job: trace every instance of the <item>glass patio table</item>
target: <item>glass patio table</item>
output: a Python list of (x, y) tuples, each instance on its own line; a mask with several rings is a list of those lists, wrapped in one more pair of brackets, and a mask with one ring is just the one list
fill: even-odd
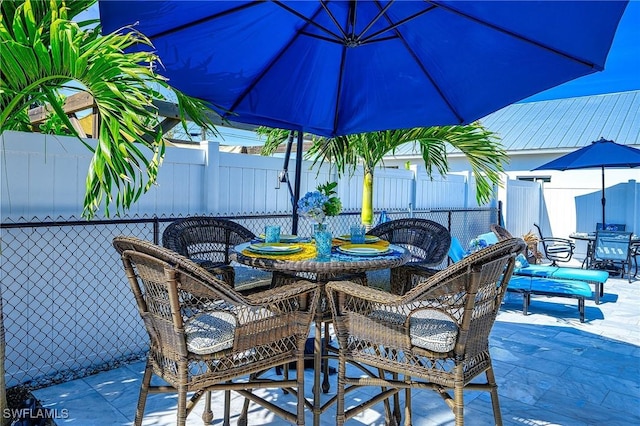
[[(411, 258), (410, 252), (402, 247), (382, 241), (369, 244), (358, 245), (364, 250), (360, 254), (356, 249), (352, 253), (348, 253), (348, 242), (335, 240), (329, 261), (316, 260), (315, 244), (308, 242), (292, 243), (296, 248), (295, 253), (279, 253), (273, 254), (251, 251), (250, 246), (254, 243), (248, 242), (235, 246), (230, 258), (238, 263), (274, 273), (274, 282), (301, 279), (314, 281), (323, 288), (327, 282), (335, 280), (351, 280), (366, 285), (366, 272), (397, 267), (407, 263)], [(323, 349), (332, 350), (328, 345), (328, 322), (332, 317), (324, 294), (316, 312), (314, 342), (314, 369), (313, 402), (310, 407), (313, 411), (314, 425), (320, 425), (320, 414), (335, 401), (334, 397), (322, 407), (320, 397), (321, 386), (320, 375), (323, 370), (322, 392), (329, 392), (328, 358), (323, 356)], [(368, 247), (380, 249), (375, 255), (366, 255)], [(322, 339), (322, 324), (325, 324), (325, 340), (323, 346)]]

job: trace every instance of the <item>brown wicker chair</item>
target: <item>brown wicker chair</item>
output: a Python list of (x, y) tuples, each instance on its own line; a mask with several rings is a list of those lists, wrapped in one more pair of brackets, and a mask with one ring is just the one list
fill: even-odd
[[(345, 390), (353, 386), (379, 386), (383, 389), (375, 401), (388, 399), (402, 388), (406, 389), (406, 424), (411, 424), (411, 388), (423, 388), (435, 390), (442, 396), (453, 411), (456, 425), (461, 426), (464, 421), (464, 407), (463, 390), (490, 391), (496, 425), (502, 423), (496, 383), (489, 348), (489, 336), (513, 270), (516, 255), (524, 248), (524, 241), (516, 238), (499, 242), (477, 252), (439, 272), (419, 284), (404, 295), (396, 295), (346, 282), (330, 282), (325, 286), (340, 347), (338, 373), (337, 424), (341, 425), (348, 419), (369, 406), (367, 402), (345, 411)], [(345, 371), (346, 362), (368, 365), (393, 374), (392, 379), (381, 372), (377, 377), (371, 370), (371, 377), (347, 377)], [(387, 412), (388, 424), (400, 424), (399, 410), (392, 416)], [(485, 383), (470, 382), (483, 372), (486, 377)], [(396, 378), (403, 374), (402, 381)], [(452, 389), (453, 397), (447, 392)]]
[(411, 261), (404, 265), (391, 270), (390, 291), (394, 294), (403, 294), (421, 280), (432, 275), (438, 271), (432, 268), (439, 265), (446, 259), (451, 243), (451, 237), (447, 228), (434, 221), (416, 218), (404, 218), (383, 223), (371, 229), (367, 234), (376, 236), (391, 243), (402, 246), (408, 249), (412, 255)]
[[(125, 271), (150, 340), (150, 347), (136, 411), (135, 425), (141, 425), (148, 392), (178, 392), (177, 425), (184, 425), (188, 415), (199, 399), (206, 393), (203, 421), (212, 422), (209, 393), (214, 390), (235, 391), (246, 398), (265, 407), (292, 423), (304, 425), (304, 374), (297, 374), (296, 380), (254, 380), (265, 370), (294, 361), (299, 372), (304, 370), (304, 346), (319, 297), (318, 285), (304, 281), (247, 296), (243, 296), (190, 260), (167, 249), (136, 238), (119, 236), (114, 239), (114, 247), (121, 253)], [(267, 401), (252, 393), (251, 388), (282, 388), (298, 398), (295, 413)], [(167, 382), (170, 386), (150, 386), (153, 373)], [(246, 425), (248, 400), (237, 423)], [(224, 424), (229, 424), (229, 405), (225, 403)], [(196, 392), (188, 403), (187, 392)]]
[[(526, 247), (523, 253), (530, 264), (536, 264), (542, 256), (539, 252), (537, 247), (539, 240), (532, 232), (530, 232), (522, 237), (526, 244)], [(491, 231), (496, 235), (499, 241), (509, 239), (514, 237), (508, 230), (501, 226), (493, 223), (490, 227)]]
[(215, 217), (199, 216), (176, 219), (164, 231), (162, 237), (163, 246), (196, 262), (225, 282), (230, 286), (234, 288), (235, 280), (235, 270), (230, 264), (230, 255), (232, 247), (255, 238), (255, 234), (241, 225), (232, 221)]
[(496, 224), (492, 224), (490, 227), (491, 231), (495, 234), (500, 241), (509, 239), (514, 238), (513, 236), (508, 230), (501, 226)]

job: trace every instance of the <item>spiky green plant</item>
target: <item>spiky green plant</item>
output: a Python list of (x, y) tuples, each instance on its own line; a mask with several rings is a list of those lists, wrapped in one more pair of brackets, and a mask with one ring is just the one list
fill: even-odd
[(83, 216), (92, 218), (104, 202), (105, 215), (110, 216), (110, 207), (115, 199), (116, 213), (125, 211), (154, 184), (165, 150), (165, 136), (157, 110), (153, 103), (154, 99), (165, 100), (172, 94), (177, 99), (184, 129), (187, 117), (199, 126), (215, 132), (215, 128), (205, 113), (207, 109), (201, 101), (187, 96), (172, 88), (158, 72), (162, 66), (160, 59), (154, 52), (150, 40), (130, 27), (102, 36), (98, 20), (73, 22), (74, 17), (94, 4), (97, 0), (46, 0), (1, 1), (0, 35), (0, 131), (29, 129), (27, 111), (31, 105), (48, 105), (68, 132), (78, 136), (63, 109), (60, 92), (86, 91), (92, 95), (101, 119), (98, 144), (94, 147), (79, 139), (94, 154), (87, 174)]

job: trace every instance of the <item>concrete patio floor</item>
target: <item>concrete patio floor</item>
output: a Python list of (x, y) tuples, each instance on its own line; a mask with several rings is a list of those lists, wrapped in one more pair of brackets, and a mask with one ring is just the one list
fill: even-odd
[[(621, 426), (640, 424), (640, 280), (629, 283), (624, 279), (610, 278), (605, 287), (605, 295), (600, 305), (586, 301), (586, 323), (579, 323), (577, 300), (533, 296), (528, 316), (523, 316), (521, 299), (516, 294), (507, 296), (491, 335), (491, 351), (498, 383), (504, 425), (594, 425)], [(138, 362), (106, 372), (34, 391), (35, 396), (48, 408), (68, 411), (68, 417), (55, 419), (58, 425), (73, 424), (81, 426), (100, 425), (129, 425), (133, 422), (144, 363)], [(414, 426), (453, 425), (453, 415), (438, 395), (430, 391), (413, 391)], [(174, 394), (149, 395), (143, 425), (175, 425), (176, 398)], [(466, 405), (465, 422), (469, 425), (492, 425), (491, 405), (488, 393), (468, 392), (465, 396)], [(287, 425), (285, 421), (256, 405), (250, 404), (249, 425)], [(384, 425), (383, 411), (381, 403), (346, 424)], [(214, 425), (221, 425), (222, 394), (214, 394)], [(349, 393), (347, 406), (366, 394), (377, 393), (376, 387)], [(187, 425), (202, 425), (201, 416), (203, 401), (188, 418)], [(322, 425), (335, 425), (335, 408), (331, 407), (322, 415)], [(236, 395), (232, 402), (232, 424), (235, 424), (243, 399)], [(271, 391), (272, 398), (295, 404), (291, 395), (283, 395), (281, 391)], [(312, 372), (306, 369), (306, 397), (311, 398)], [(326, 398), (332, 397), (335, 388), (336, 375), (331, 375), (332, 387)], [(307, 411), (307, 424), (312, 424), (312, 413)]]

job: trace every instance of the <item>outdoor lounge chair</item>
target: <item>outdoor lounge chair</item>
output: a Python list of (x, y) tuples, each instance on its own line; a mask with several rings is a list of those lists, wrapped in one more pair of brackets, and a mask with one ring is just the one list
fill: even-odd
[[(590, 294), (594, 297), (596, 305), (600, 303), (600, 299), (604, 294), (604, 284), (610, 275), (605, 271), (601, 271), (570, 267), (564, 267), (549, 265), (528, 264), (528, 262), (519, 262), (520, 266), (517, 265), (513, 273), (516, 276), (528, 277), (530, 279), (516, 279), (513, 291), (525, 289), (532, 294), (536, 294), (555, 295), (563, 297), (573, 297), (580, 298), (589, 297), (585, 288), (578, 283), (578, 287), (570, 283), (563, 283), (564, 280), (580, 281), (594, 286), (594, 292)], [(499, 238), (509, 232), (505, 229), (495, 224), (490, 227)], [(526, 313), (526, 306), (524, 306), (522, 311)], [(535, 283), (535, 287), (531, 286)]]
[(411, 261), (404, 265), (391, 270), (390, 291), (394, 294), (403, 294), (414, 286), (416, 282), (437, 272), (434, 268), (442, 263), (446, 258), (451, 242), (451, 237), (447, 228), (434, 221), (416, 218), (403, 218), (382, 223), (371, 229), (367, 234), (376, 236), (393, 244), (401, 246), (409, 250), (412, 255)]
[[(336, 423), (340, 425), (370, 405), (366, 400), (354, 408), (345, 411), (345, 392), (353, 386), (377, 386), (383, 389), (371, 402), (388, 400), (402, 388), (406, 389), (406, 418), (403, 424), (411, 424), (411, 388), (432, 389), (442, 396), (454, 413), (456, 426), (464, 423), (464, 390), (490, 391), (495, 424), (502, 424), (496, 383), (489, 348), (489, 336), (502, 301), (515, 263), (516, 255), (525, 247), (521, 238), (503, 241), (476, 252), (419, 283), (403, 295), (396, 295), (348, 282), (329, 282), (326, 287), (339, 344), (337, 411)], [(363, 364), (373, 367), (367, 370), (371, 377), (346, 377), (346, 362)], [(387, 424), (400, 424), (399, 411), (392, 414), (387, 411)], [(487, 379), (481, 383), (473, 379), (484, 373)], [(384, 371), (394, 373), (390, 380)], [(448, 393), (453, 389), (453, 397)]]
[[(150, 346), (140, 391), (134, 424), (141, 426), (148, 392), (178, 392), (176, 425), (184, 426), (188, 415), (200, 398), (206, 394), (203, 422), (210, 423), (213, 417), (210, 405), (210, 391), (225, 390), (224, 424), (229, 424), (228, 393), (232, 390), (277, 414), (293, 424), (304, 425), (304, 374), (297, 374), (295, 380), (280, 380), (259, 378), (261, 372), (294, 361), (299, 372), (304, 370), (304, 346), (319, 297), (318, 285), (304, 281), (244, 297), (198, 265), (170, 250), (136, 238), (119, 236), (114, 239), (113, 245), (121, 255), (126, 274), (150, 340)], [(286, 388), (297, 401), (295, 413), (251, 393), (251, 388)], [(151, 386), (151, 378), (154, 374), (167, 382), (170, 386)], [(238, 423), (246, 424), (248, 403), (246, 402)], [(188, 403), (187, 392), (195, 392)]]

